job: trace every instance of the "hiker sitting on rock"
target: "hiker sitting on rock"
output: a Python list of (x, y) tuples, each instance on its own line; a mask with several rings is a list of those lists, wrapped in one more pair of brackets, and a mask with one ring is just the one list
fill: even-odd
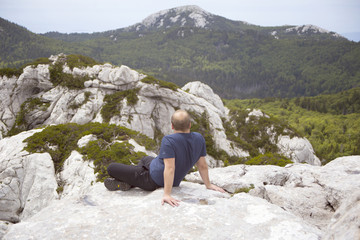
[(167, 203), (173, 206), (179, 206), (179, 201), (171, 196), (171, 191), (173, 186), (178, 186), (190, 169), (196, 164), (206, 188), (224, 193), (223, 189), (210, 183), (208, 172), (208, 166), (205, 159), (206, 153), (205, 141), (202, 135), (196, 132), (190, 132), (191, 123), (189, 114), (183, 110), (177, 110), (171, 117), (172, 128), (174, 133), (163, 137), (161, 144), (159, 155), (155, 158), (148, 156), (142, 158), (137, 166), (118, 163), (111, 163), (108, 167), (108, 174), (113, 178), (107, 178), (104, 182), (106, 188), (111, 191), (118, 190), (126, 191), (133, 187), (138, 187), (148, 191), (152, 191), (160, 187), (164, 187), (164, 194), (162, 200), (162, 204)]

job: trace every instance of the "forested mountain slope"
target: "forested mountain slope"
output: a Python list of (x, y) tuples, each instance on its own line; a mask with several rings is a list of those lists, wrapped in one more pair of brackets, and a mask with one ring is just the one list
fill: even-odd
[(141, 22), (126, 28), (91, 34), (63, 34), (54, 32), (40, 36), (1, 19), (1, 29), (6, 29), (0, 33), (2, 44), (0, 56), (1, 60), (0, 67), (19, 66), (30, 58), (45, 57), (59, 53), (87, 55), (101, 62), (109, 62), (116, 65), (127, 65), (139, 71), (151, 74), (160, 79), (183, 85), (187, 82), (197, 80), (209, 84), (222, 98), (249, 98), (313, 96), (323, 93), (334, 93), (360, 86), (360, 43), (351, 42), (337, 34), (312, 25), (271, 27), (262, 27), (239, 21), (233, 21), (207, 12), (195, 6), (187, 6), (158, 12), (146, 18)]

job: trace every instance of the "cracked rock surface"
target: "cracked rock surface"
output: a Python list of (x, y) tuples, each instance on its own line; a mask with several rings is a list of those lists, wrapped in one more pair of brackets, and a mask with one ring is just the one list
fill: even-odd
[[(356, 190), (360, 190), (360, 156), (353, 156), (337, 158), (324, 166), (314, 166), (306, 164), (290, 164), (283, 168), (276, 166), (258, 166), (236, 165), (223, 168), (211, 169), (211, 178), (214, 183), (224, 188), (230, 192), (235, 192), (240, 189), (248, 188), (250, 194), (265, 199), (269, 202), (278, 206), (302, 218), (308, 222), (322, 229), (326, 229), (327, 225), (334, 214), (352, 195)], [(193, 182), (201, 182), (200, 175), (196, 172), (187, 175), (186, 180)], [(359, 220), (358, 225), (360, 226)]]
[(56, 189), (57, 183), (55, 178), (53, 161), (48, 153), (41, 153), (30, 154), (22, 150), (25, 145), (22, 141), (36, 132), (42, 131), (40, 130), (33, 130), (21, 133), (13, 137), (0, 140), (0, 219), (15, 223), (31, 215), (45, 207), (51, 201), (57, 197)]
[(25, 220), (20, 223), (11, 226), (3, 239), (22, 239), (30, 236), (36, 239), (80, 239), (84, 238), (89, 239), (272, 239), (277, 239), (280, 235), (286, 239), (318, 239), (321, 235), (321, 231), (305, 222), (300, 218), (262, 199), (244, 193), (238, 194), (231, 198), (229, 194), (223, 194), (205, 189), (202, 185), (187, 182), (183, 182), (180, 186), (173, 189), (173, 196), (181, 201), (180, 207), (173, 208), (168, 205), (161, 206), (160, 202), (163, 191), (160, 189), (153, 192), (146, 192), (135, 188), (126, 192), (111, 192), (106, 190), (102, 184), (97, 183), (85, 194), (74, 197), (55, 201), (30, 219)]

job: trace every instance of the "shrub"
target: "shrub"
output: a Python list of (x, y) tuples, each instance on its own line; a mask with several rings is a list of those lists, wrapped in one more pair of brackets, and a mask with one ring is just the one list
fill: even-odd
[(236, 189), (232, 195), (236, 195), (234, 194), (245, 192), (243, 193), (248, 193), (250, 190), (255, 188), (254, 184), (250, 184), (250, 185), (249, 187), (245, 187)]
[(192, 118), (191, 131), (198, 132), (202, 134), (205, 140), (207, 153), (213, 157), (218, 160), (222, 160), (226, 165), (229, 164), (235, 164), (239, 163), (240, 160), (241, 159), (235, 156), (229, 156), (224, 150), (220, 150), (216, 149), (212, 134), (210, 127), (210, 125), (206, 111), (205, 111), (200, 115), (199, 115), (193, 112), (189, 112)]
[(84, 94), (85, 98), (84, 101), (78, 104), (75, 104), (75, 103), (69, 106), (70, 109), (76, 109), (80, 108), (80, 107), (88, 102), (90, 98), (91, 94), (91, 92), (86, 91)]
[(7, 76), (9, 78), (14, 77), (12, 76), (19, 77), (21, 75), (22, 71), (22, 69), (7, 68), (4, 68), (0, 69), (0, 76)]
[[(297, 132), (278, 119), (271, 116), (267, 117), (263, 116), (259, 117), (252, 116), (248, 117), (248, 111), (235, 108), (230, 109), (230, 121), (223, 119), (223, 123), (228, 139), (232, 140), (236, 145), (248, 151), (252, 157), (259, 155), (259, 149), (262, 149), (266, 152), (278, 153), (278, 148), (276, 142), (272, 142), (271, 137), (268, 132), (270, 126), (274, 135), (274, 139), (277, 139), (279, 135), (290, 135), (290, 137), (299, 136)], [(246, 121), (247, 117), (249, 119)]]
[(52, 62), (47, 58), (39, 58), (29, 63), (24, 64), (24, 65), (17, 69), (13, 68), (6, 68), (0, 69), (0, 76), (5, 76), (9, 77), (9, 78), (14, 76), (19, 77), (22, 73), (24, 68), (28, 66), (31, 66), (36, 67), (40, 64), (49, 64)]
[(70, 69), (72, 69), (75, 67), (79, 68), (84, 67), (90, 66), (90, 67), (95, 65), (99, 63), (90, 57), (79, 55), (72, 54), (66, 56), (66, 62)]
[(97, 178), (98, 181), (102, 181), (109, 177), (107, 173), (107, 168), (110, 163), (115, 162), (126, 164), (130, 164), (132, 163), (137, 164), (139, 159), (147, 155), (142, 152), (133, 152), (133, 146), (125, 142), (117, 142), (113, 144), (109, 145), (109, 143), (103, 140), (99, 140), (97, 141), (93, 141), (88, 143), (88, 145), (84, 147), (80, 150), (83, 155), (85, 155), (88, 160), (93, 160), (95, 168), (94, 171), (98, 173)]
[(138, 100), (137, 94), (139, 90), (138, 88), (135, 89), (131, 89), (129, 90), (116, 92), (113, 94), (106, 95), (104, 99), (105, 104), (101, 110), (101, 114), (105, 122), (109, 122), (112, 116), (119, 115), (122, 107), (120, 103), (126, 97), (128, 104), (132, 106), (136, 104)]
[(141, 80), (143, 83), (152, 84), (156, 84), (160, 86), (161, 87), (170, 89), (174, 91), (175, 91), (180, 87), (175, 84), (174, 83), (161, 80), (159, 80), (151, 76), (147, 76)]
[(26, 121), (26, 117), (29, 113), (37, 108), (42, 111), (46, 111), (47, 109), (50, 105), (50, 103), (46, 103), (42, 102), (39, 98), (30, 98), (21, 105), (20, 110), (16, 116), (15, 124), (14, 125), (11, 130), (7, 133), (7, 136), (12, 136), (17, 134), (25, 130), (28, 130), (28, 122)]
[(49, 68), (50, 74), (50, 81), (55, 85), (53, 86), (58, 86), (58, 85), (66, 87), (70, 89), (83, 89), (84, 87), (84, 82), (89, 80), (91, 78), (88, 76), (73, 76), (72, 74), (66, 73), (63, 72), (63, 64), (60, 60), (53, 65)]
[(269, 152), (269, 153), (259, 155), (245, 162), (245, 164), (250, 165), (275, 165), (283, 167), (289, 164), (293, 163), (290, 159), (286, 158), (286, 157), (279, 154)]
[(40, 64), (50, 64), (51, 62), (48, 58), (42, 57), (43, 58), (39, 58), (29, 63), (24, 64), (21, 68), (22, 69), (28, 66), (36, 67)]
[[(107, 175), (106, 169), (109, 163), (114, 162), (119, 162), (127, 164), (136, 163), (136, 160), (146, 155), (140, 152), (134, 152), (132, 146), (127, 141), (131, 138), (147, 148), (153, 150), (148, 146), (156, 146), (153, 140), (135, 131), (126, 128), (113, 125), (97, 123), (91, 123), (80, 125), (73, 123), (69, 123), (46, 127), (42, 132), (36, 133), (23, 141), (28, 145), (23, 149), (31, 153), (40, 152), (48, 152), (51, 156), (55, 167), (55, 171), (58, 172), (62, 170), (64, 161), (68, 158), (73, 150), (77, 150), (85, 155), (85, 159), (93, 160), (95, 167), (94, 171), (98, 174), (98, 181), (103, 180)], [(82, 137), (91, 134), (95, 134), (98, 140), (89, 142), (87, 146), (79, 149), (77, 145), (78, 140)], [(118, 140), (123, 142), (116, 142)]]

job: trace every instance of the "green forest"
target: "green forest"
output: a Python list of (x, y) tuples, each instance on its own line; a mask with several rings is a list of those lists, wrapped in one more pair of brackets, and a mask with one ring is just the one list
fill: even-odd
[(285, 122), (295, 129), (309, 140), (313, 146), (317, 156), (321, 159), (323, 164), (336, 158), (341, 156), (360, 155), (360, 88), (355, 88), (341, 93), (328, 95), (321, 95), (314, 97), (306, 97), (286, 99), (274, 98), (238, 100), (224, 100), (227, 107), (231, 109), (244, 109), (251, 108), (260, 109), (271, 116), (273, 116)]
[[(212, 87), (217, 94), (226, 99), (241, 99), (274, 97), (289, 98), (334, 93), (360, 86), (360, 43), (352, 42), (342, 38), (337, 39), (329, 38), (320, 39), (317, 35), (312, 36), (285, 38), (276, 39), (268, 33), (271, 29), (261, 27), (245, 29), (241, 29), (223, 19), (219, 19), (223, 24), (218, 23), (217, 27), (213, 29), (204, 29), (188, 27), (173, 27), (160, 31), (125, 31), (121, 30), (90, 34), (62, 34), (50, 33), (45, 36), (32, 33), (21, 27), (0, 18), (0, 25), (5, 31), (0, 32), (0, 67), (16, 68), (34, 59), (60, 53), (71, 54), (79, 54), (91, 57), (100, 62), (109, 62), (115, 65), (126, 65), (136, 70), (152, 75), (158, 79), (174, 83), (181, 86), (190, 81), (201, 81)], [(218, 26), (226, 26), (223, 30)]]

